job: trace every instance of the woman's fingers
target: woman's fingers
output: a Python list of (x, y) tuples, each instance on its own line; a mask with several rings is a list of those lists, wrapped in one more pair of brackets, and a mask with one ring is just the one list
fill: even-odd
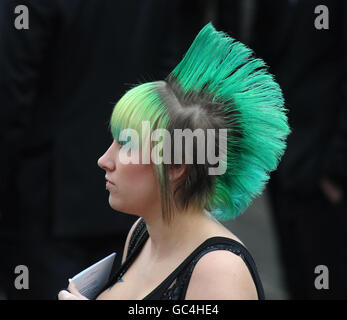
[(58, 296), (58, 300), (80, 300), (80, 299), (76, 297), (76, 296), (69, 292), (65, 290), (63, 290), (59, 292)]
[(69, 284), (68, 289), (70, 292), (72, 294), (78, 298), (80, 300), (88, 300), (87, 298), (80, 293), (76, 287), (74, 282), (70, 279), (69, 280)]
[(68, 290), (70, 291), (65, 290), (61, 290), (58, 294), (58, 300), (89, 300), (79, 292), (75, 285), (73, 281), (69, 279), (70, 285), (69, 283)]

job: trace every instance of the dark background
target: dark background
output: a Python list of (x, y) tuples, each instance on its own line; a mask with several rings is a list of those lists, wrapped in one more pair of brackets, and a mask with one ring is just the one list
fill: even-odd
[[(208, 22), (254, 49), (257, 56), (264, 59), (283, 89), (292, 133), (288, 138), (288, 147), (277, 171), (272, 174), (266, 198), (260, 197), (249, 210), (259, 211), (258, 215), (245, 221), (243, 216), (225, 224), (242, 239), (262, 264), (258, 266), (268, 298), (317, 299), (346, 298), (346, 281), (343, 275), (347, 260), (344, 248), (346, 244), (346, 139), (347, 135), (346, 86), (346, 5), (344, 1), (222, 0), (211, 1), (147, 0), (128, 1), (96, 0), (2, 0), (0, 4), (0, 148), (1, 152), (0, 285), (4, 299), (54, 299), (59, 290), (65, 287), (68, 278), (112, 252), (117, 251), (116, 267), (120, 262), (126, 235), (137, 216), (113, 211), (108, 204), (103, 171), (95, 164), (112, 140), (108, 128), (108, 121), (115, 103), (131, 85), (140, 82), (161, 80), (176, 66), (200, 29)], [(330, 290), (317, 290), (314, 286), (314, 267), (322, 264), (328, 266), (330, 274)], [(16, 290), (13, 285), (16, 265), (27, 265), (30, 271), (30, 290)], [(17, 30), (14, 26), (16, 5), (26, 5), (29, 10), (29, 30)], [(329, 11), (329, 30), (318, 30), (313, 23), (318, 15), (314, 10), (319, 5), (326, 5)], [(271, 271), (283, 276), (283, 281), (271, 281)], [(281, 288), (271, 291), (271, 285)]]

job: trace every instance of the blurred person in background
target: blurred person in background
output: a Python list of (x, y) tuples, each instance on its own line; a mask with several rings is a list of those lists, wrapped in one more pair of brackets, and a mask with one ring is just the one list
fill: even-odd
[[(55, 299), (58, 289), (65, 286), (68, 278), (112, 252), (117, 252), (115, 266), (119, 265), (127, 231), (137, 218), (120, 212), (115, 213), (107, 206), (107, 193), (104, 189), (104, 174), (96, 164), (96, 160), (113, 138), (104, 130), (114, 104), (131, 81), (162, 77), (174, 66), (185, 50), (176, 14), (182, 5), (183, 1), (107, 1), (87, 0), (17, 1), (1, 0), (0, 5), (0, 84), (1, 203), (0, 230), (1, 278), (0, 289), (5, 290), (6, 299)], [(17, 290), (14, 285), (16, 265), (26, 265), (29, 271), (29, 290)], [(28, 29), (16, 29), (14, 20), (24, 12), (14, 12), (18, 5), (25, 5), (28, 10)], [(198, 28), (202, 25), (191, 19), (191, 23)], [(188, 28), (183, 37), (190, 37)]]
[[(347, 5), (345, 1), (285, 0), (243, 0), (241, 1), (217, 1), (215, 7), (218, 19), (217, 26), (227, 31), (254, 49), (258, 56), (266, 60), (283, 90), (286, 105), (289, 110), (288, 119), (293, 132), (288, 138), (288, 148), (276, 172), (272, 174), (268, 188), (270, 192), (273, 215), (278, 234), (280, 251), (283, 261), (289, 293), (292, 299), (346, 299), (347, 280), (345, 276), (347, 257), (346, 245), (347, 211), (347, 100), (346, 72), (347, 60)], [(317, 288), (315, 283), (322, 271), (315, 272), (317, 266), (326, 266), (328, 271), (328, 288)], [(327, 25), (328, 29), (315, 27), (317, 25)], [(329, 14), (323, 18), (323, 10)], [(321, 9), (320, 4), (327, 8)]]

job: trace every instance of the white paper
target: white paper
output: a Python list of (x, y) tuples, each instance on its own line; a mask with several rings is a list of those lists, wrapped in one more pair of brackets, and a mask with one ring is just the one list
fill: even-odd
[(114, 260), (116, 253), (113, 253), (99, 261), (76, 275), (72, 279), (80, 293), (89, 299), (94, 299), (99, 292), (106, 284), (109, 278), (112, 268)]

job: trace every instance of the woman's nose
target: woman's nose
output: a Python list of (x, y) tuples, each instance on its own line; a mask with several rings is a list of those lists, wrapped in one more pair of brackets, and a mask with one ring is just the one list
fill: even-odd
[(105, 170), (111, 171), (114, 170), (114, 163), (108, 153), (109, 152), (105, 152), (98, 160), (97, 163), (99, 167)]

